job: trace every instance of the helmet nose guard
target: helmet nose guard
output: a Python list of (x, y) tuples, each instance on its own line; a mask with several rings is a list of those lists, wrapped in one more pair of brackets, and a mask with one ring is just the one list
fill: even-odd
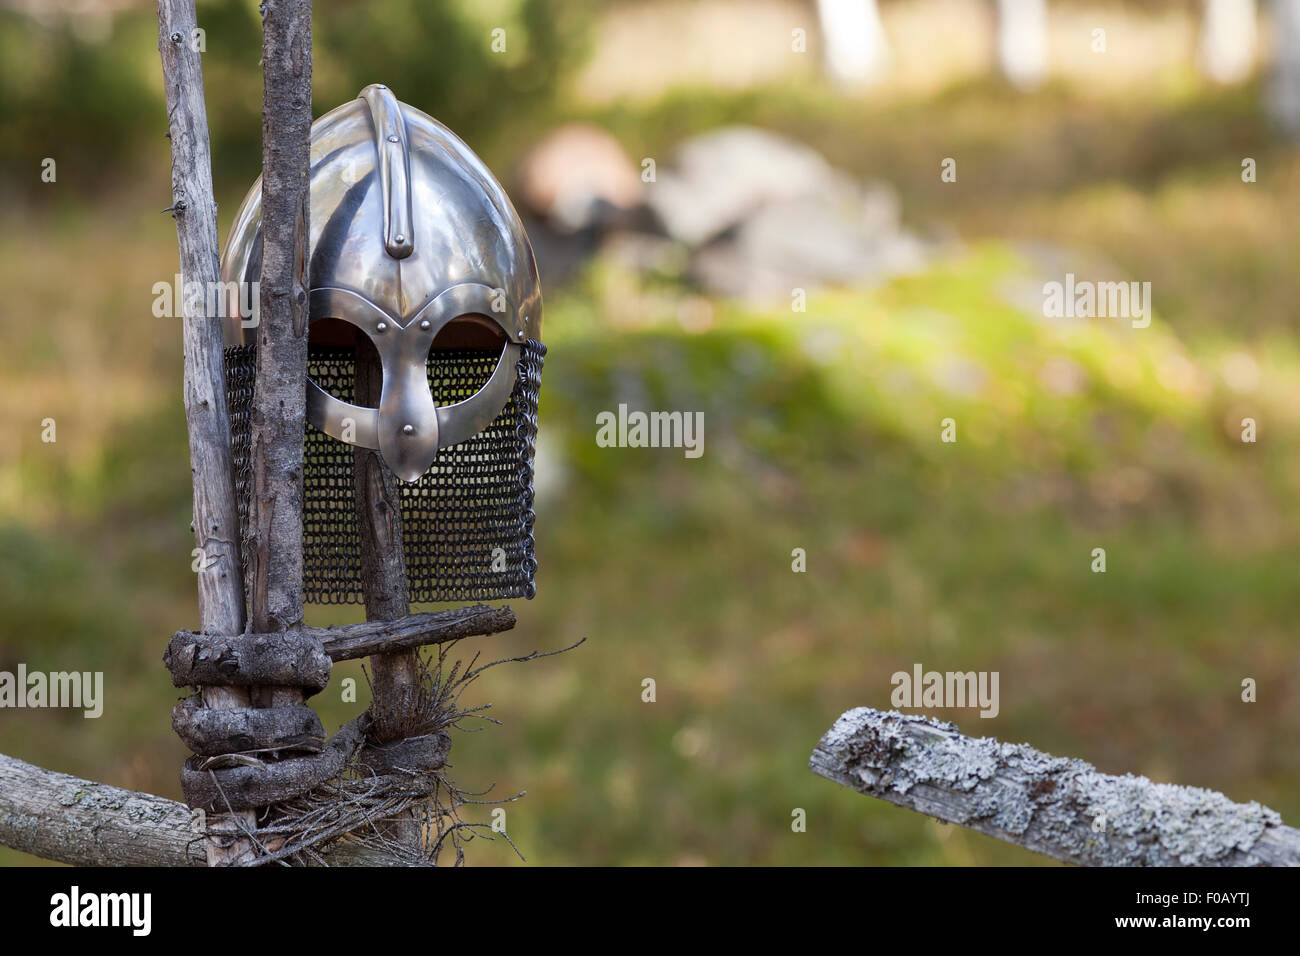
[[(340, 455), (326, 439), (376, 451), (400, 480), (409, 574), (413, 601), (532, 596), (532, 476), (537, 394), (542, 359), (540, 286), (532, 251), (521, 222), (499, 182), (465, 144), (438, 121), (398, 100), (386, 86), (374, 85), (313, 123), (310, 160), (309, 311), (310, 328), (304, 497), (304, 581), (308, 600), (360, 600), (354, 538), (355, 504), (350, 454)], [(256, 321), (240, 313), (239, 300), (255, 303), (261, 260), (260, 177), (238, 210), (222, 260), (225, 287), (255, 290), (228, 298), (224, 326), (236, 470), (247, 469), (247, 407), (251, 394)], [(378, 407), (355, 403), (355, 368), (362, 335), (375, 349), (383, 373)], [(445, 347), (438, 334), (456, 319), (470, 316), (496, 332), (491, 350)], [(339, 323), (346, 325), (341, 343), (316, 334), (327, 319), (337, 340)]]

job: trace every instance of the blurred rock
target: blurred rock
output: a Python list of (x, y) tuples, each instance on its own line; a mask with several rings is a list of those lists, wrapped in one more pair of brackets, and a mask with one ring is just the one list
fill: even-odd
[(689, 273), (692, 279), (713, 293), (759, 300), (790, 297), (795, 289), (810, 290), (829, 285), (868, 285), (891, 276), (917, 271), (927, 259), (924, 245), (914, 237), (901, 234), (869, 239), (856, 235), (842, 224), (819, 222), (805, 216), (806, 210), (775, 209), (741, 228), (735, 241), (715, 243), (694, 254)]
[(687, 248), (680, 243), (659, 235), (643, 232), (622, 231), (610, 235), (603, 244), (601, 251), (602, 257), (609, 261), (643, 275), (653, 275), (670, 279), (680, 279), (686, 276), (689, 264)]
[(518, 168), (519, 196), (525, 206), (559, 232), (571, 232), (618, 223), (622, 215), (641, 204), (642, 184), (636, 167), (616, 139), (606, 131), (590, 124), (572, 123), (556, 128), (528, 151)]
[(657, 170), (657, 180), (647, 191), (647, 201), (670, 237), (698, 246), (731, 228), (763, 204), (815, 193), (836, 174), (815, 150), (767, 131), (746, 127), (729, 127), (685, 140), (674, 155), (670, 166)]
[(880, 188), (865, 190), (846, 180), (840, 189), (771, 204), (759, 210), (737, 229), (734, 244), (754, 267), (783, 275), (780, 286), (788, 295), (792, 284), (848, 284), (916, 268), (924, 259), (918, 242), (899, 233), (897, 221), (898, 203), (891, 190)]
[(596, 252), (609, 234), (651, 235), (660, 230), (644, 201), (640, 173), (614, 136), (591, 124), (570, 123), (553, 130), (528, 151), (515, 172), (516, 187), (511, 193), (518, 199), (522, 217), (535, 254), (544, 289), (567, 283)]
[(894, 190), (883, 182), (864, 186), (807, 147), (764, 130), (734, 126), (687, 140), (645, 195), (668, 236), (692, 248), (689, 276), (711, 293), (756, 299), (789, 298), (794, 288), (810, 289), (829, 284), (861, 284), (922, 267), (926, 257), (924, 244), (900, 230), (900, 202)]
[(598, 253), (635, 272), (693, 281), (709, 293), (759, 300), (789, 299), (794, 289), (812, 290), (827, 285), (861, 285), (922, 268), (927, 258), (926, 245), (900, 228), (900, 201), (893, 187), (883, 183), (864, 184), (834, 168), (815, 150), (770, 132), (750, 127), (728, 127), (687, 139), (657, 172), (656, 182), (643, 185), (636, 168), (611, 136), (593, 127), (572, 124), (555, 131), (530, 152), (520, 170), (521, 199), (538, 220), (527, 223), (544, 283), (560, 283), (573, 276), (588, 256)]

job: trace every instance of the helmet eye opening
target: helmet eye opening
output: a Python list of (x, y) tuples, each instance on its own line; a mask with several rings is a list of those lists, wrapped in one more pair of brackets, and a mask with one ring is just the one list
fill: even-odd
[(355, 325), (339, 318), (329, 317), (322, 317), (310, 321), (308, 329), (308, 338), (309, 348), (316, 346), (356, 348), (358, 330)]
[(479, 351), (492, 351), (498, 355), (504, 350), (507, 340), (504, 330), (496, 320), (478, 313), (468, 313), (458, 316), (445, 323), (435, 336), (430, 347), (431, 352), (468, 349)]
[(353, 323), (334, 317), (324, 316), (310, 321), (308, 329), (308, 377), (328, 394), (344, 402), (366, 408), (378, 408), (378, 402), (359, 399), (356, 393), (355, 373), (339, 376), (340, 367), (355, 370), (360, 357), (374, 358), (374, 346)]
[(507, 336), (496, 319), (477, 313), (465, 313), (446, 322), (431, 342), (428, 358), (429, 380), (436, 404), (440, 406), (449, 405), (471, 398), (486, 386), (508, 344)]

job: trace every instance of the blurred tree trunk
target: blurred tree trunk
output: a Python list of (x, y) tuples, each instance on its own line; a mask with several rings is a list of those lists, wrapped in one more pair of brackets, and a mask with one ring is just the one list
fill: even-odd
[(866, 86), (880, 79), (890, 70), (892, 55), (875, 0), (818, 0), (817, 5), (824, 49), (824, 66), (829, 76), (837, 85), (848, 88)]
[(1266, 88), (1266, 104), (1271, 119), (1290, 139), (1300, 138), (1300, 0), (1273, 0), (1271, 9), (1276, 37), (1276, 48), (1274, 66)]
[(998, 68), (1003, 77), (1018, 88), (1026, 90), (1039, 86), (1047, 75), (1047, 0), (997, 0), (997, 40), (996, 47)]
[(1255, 63), (1257, 38), (1257, 6), (1255, 0), (1204, 0), (1204, 11), (1198, 49), (1198, 63), (1203, 74), (1212, 81), (1225, 84), (1240, 82), (1248, 77)]

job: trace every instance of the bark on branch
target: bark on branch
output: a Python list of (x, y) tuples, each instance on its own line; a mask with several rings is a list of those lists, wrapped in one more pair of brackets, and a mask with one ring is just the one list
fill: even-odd
[(183, 804), (157, 796), (129, 791), (40, 768), (0, 754), (0, 843), (47, 860), (82, 865), (137, 865), (204, 866), (206, 861), (202, 836), (191, 829), (191, 811)]
[(229, 419), (224, 387), (223, 342), (220, 318), (207, 312), (207, 290), (214, 288), (218, 277), (217, 211), (212, 188), (209, 146), (200, 56), (191, 43), (196, 25), (193, 0), (159, 0), (159, 48), (162, 61), (171, 141), (173, 213), (177, 230), (183, 288), (204, 290), (196, 297), (186, 296), (183, 303), (184, 403), (189, 435), (194, 504), (193, 528), (200, 553), (197, 572), (201, 625), (204, 631), (237, 632), (243, 629), (244, 611), (238, 523), (232, 474)]
[[(47, 860), (82, 866), (205, 866), (204, 838), (193, 828), (193, 814), (184, 804), (155, 795), (122, 789), (41, 768), (0, 754), (0, 844)], [(352, 844), (339, 843), (325, 849), (324, 858), (330, 866), (393, 865), (392, 856)]]
[(1300, 866), (1300, 831), (1284, 825), (1276, 812), (1255, 802), (1237, 805), (1220, 793), (1198, 788), (1154, 783), (1143, 777), (1106, 775), (1079, 759), (1053, 757), (1024, 745), (963, 736), (954, 725), (919, 716), (857, 708), (843, 714), (821, 740), (809, 761), (813, 772), (859, 792), (995, 837), (1062, 861), (1097, 866)]
[[(368, 622), (381, 623), (403, 620), (409, 616), (409, 587), (406, 569), (399, 482), (375, 449), (354, 448), (355, 482), (363, 595)], [(417, 650), (413, 647), (376, 649), (371, 660), (373, 740), (384, 743), (405, 736), (406, 715), (413, 711), (419, 684)], [(359, 401), (377, 404), (381, 401), (383, 372), (378, 353), (371, 347), (357, 349), (356, 392)]]
[(315, 693), (327, 687), (332, 662), (453, 641), (472, 636), (488, 635), (511, 629), (517, 621), (510, 607), (474, 606), (408, 616), (392, 621), (372, 621), (332, 627), (303, 627), (267, 634), (205, 635), (186, 630), (175, 631), (164, 654), (164, 663), (172, 675), (174, 687), (202, 684), (218, 684), (234, 686), (291, 685)]
[[(409, 618), (409, 586), (406, 571), (400, 492), (397, 478), (373, 449), (354, 449), (356, 499), (364, 602), (368, 623), (381, 625)], [(370, 712), (375, 721), (371, 731), (371, 743), (380, 744), (396, 741), (408, 735), (420, 690), (418, 645), (390, 646), (378, 645), (370, 651), (372, 698)], [(360, 401), (379, 404), (382, 396), (383, 369), (377, 352), (371, 347), (357, 350), (355, 393)], [(423, 838), (415, 812), (382, 823), (381, 829), (392, 841), (418, 851)]]
[(496, 607), (476, 605), (470, 607), (406, 616), (393, 621), (376, 620), (327, 628), (304, 628), (320, 640), (330, 658), (335, 662), (355, 659), (381, 653), (412, 649), (431, 644), (441, 644), (472, 636), (484, 636), (512, 629), (517, 621), (509, 606)]
[[(249, 513), (250, 611), (252, 630), (263, 634), (299, 625), (302, 618), (302, 507), (307, 348), (307, 264), (309, 149), (311, 118), (311, 0), (266, 0), (261, 5), (263, 25), (263, 72), (261, 224), (262, 248), (256, 380), (250, 427), (251, 493)], [(301, 703), (301, 692), (293, 687), (254, 700), (265, 706)]]
[[(214, 812), (228, 806), (238, 810), (255, 808), (297, 797), (342, 774), (352, 756), (364, 741), (369, 718), (364, 714), (340, 729), (326, 744), (323, 751), (312, 756), (294, 757), (269, 763), (257, 762), (206, 770), (206, 761), (199, 757), (191, 757), (182, 768), (181, 779), (183, 791), (190, 806)], [(218, 763), (232, 759), (218, 757)]]
[(325, 743), (325, 733), (321, 720), (313, 709), (305, 705), (265, 708), (215, 709), (204, 707), (192, 696), (180, 702), (172, 710), (172, 728), (193, 753), (200, 756), (212, 756), (259, 751), (320, 753)]
[[(218, 276), (217, 210), (213, 194), (209, 138), (194, 0), (158, 0), (159, 47), (165, 90), (172, 159), (173, 213), (177, 228), (182, 288), (201, 290), (197, 300), (187, 295), (183, 304), (184, 402), (189, 438), (193, 493), (193, 524), (198, 554), (198, 598), (200, 629), (207, 633), (238, 633), (244, 629), (245, 608), (223, 363), (223, 339), (219, 316), (207, 312), (208, 290), (215, 289)], [(215, 709), (248, 706), (250, 699), (246, 689), (221, 686), (202, 689), (204, 704)], [(210, 863), (217, 865), (236, 859), (242, 848), (222, 849), (214, 840), (207, 845)], [(214, 819), (213, 829), (221, 829), (224, 823)], [(243, 826), (253, 821), (246, 815)]]
[(318, 639), (299, 628), (267, 634), (205, 635), (183, 630), (173, 634), (162, 660), (171, 673), (174, 686), (181, 687), (199, 684), (215, 684), (233, 686), (294, 686), (316, 694), (328, 685), (331, 669), (331, 661)]

